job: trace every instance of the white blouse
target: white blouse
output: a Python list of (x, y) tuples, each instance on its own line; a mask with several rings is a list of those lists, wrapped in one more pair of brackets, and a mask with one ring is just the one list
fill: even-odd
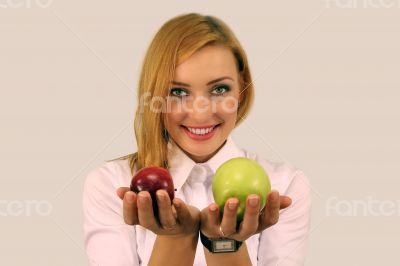
[[(169, 144), (169, 170), (172, 176), (176, 190), (175, 196), (201, 210), (214, 201), (211, 188), (211, 180), (217, 168), (224, 162), (231, 158), (242, 157), (253, 159), (263, 166), (270, 178), (271, 188), (279, 191), (280, 195), (286, 195), (292, 198), (292, 205), (281, 211), (278, 223), (260, 233), (249, 238), (246, 242), (247, 248), (253, 265), (281, 266), (304, 265), (307, 237), (310, 223), (311, 193), (309, 182), (303, 172), (285, 163), (272, 162), (259, 158), (257, 155), (237, 147), (230, 136), (223, 147), (208, 161), (204, 163), (196, 163), (192, 160), (176, 145)], [(147, 265), (149, 260), (156, 237), (154, 233), (138, 225), (133, 226), (123, 223), (122, 200), (117, 196), (116, 191), (118, 187), (129, 187), (132, 178), (129, 167), (128, 160), (116, 160), (105, 163), (101, 166), (89, 172), (85, 182), (83, 198), (84, 226), (85, 247), (90, 265), (113, 266), (126, 266)], [(199, 239), (195, 257), (194, 265), (206, 265), (203, 247)]]

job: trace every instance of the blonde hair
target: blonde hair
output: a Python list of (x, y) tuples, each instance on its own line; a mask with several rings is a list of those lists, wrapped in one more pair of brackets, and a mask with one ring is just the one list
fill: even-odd
[(174, 79), (175, 67), (184, 61), (197, 51), (207, 45), (221, 45), (230, 49), (235, 57), (239, 74), (242, 98), (238, 108), (236, 126), (248, 115), (254, 98), (254, 90), (247, 58), (244, 50), (234, 34), (226, 24), (218, 18), (194, 13), (190, 13), (175, 17), (165, 23), (156, 34), (149, 47), (145, 56), (139, 81), (138, 98), (138, 105), (135, 116), (134, 127), (137, 142), (138, 152), (115, 159), (128, 159), (132, 175), (136, 169), (140, 169), (149, 166), (158, 166), (168, 168), (168, 141), (164, 134), (165, 119), (161, 112), (153, 112), (154, 108), (159, 109), (161, 102), (153, 102), (151, 108), (142, 100), (145, 95), (164, 99), (168, 96), (170, 83)]

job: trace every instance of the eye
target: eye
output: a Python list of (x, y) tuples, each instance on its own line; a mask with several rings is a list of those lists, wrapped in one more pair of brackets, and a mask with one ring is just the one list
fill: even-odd
[(218, 86), (214, 88), (213, 88), (212, 92), (213, 90), (213, 93), (220, 95), (230, 91), (230, 87), (227, 85), (220, 85)]
[(171, 89), (170, 90), (170, 95), (179, 97), (183, 97), (188, 95), (188, 94), (184, 89), (178, 88), (173, 88)]

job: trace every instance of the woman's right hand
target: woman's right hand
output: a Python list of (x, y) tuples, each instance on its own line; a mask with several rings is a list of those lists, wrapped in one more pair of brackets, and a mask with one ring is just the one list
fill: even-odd
[(141, 191), (138, 194), (132, 191), (127, 187), (121, 187), (117, 189), (117, 194), (123, 202), (123, 215), (125, 223), (131, 225), (140, 225), (158, 235), (181, 236), (193, 234), (197, 233), (199, 229), (200, 219), (200, 211), (195, 207), (185, 204), (181, 199), (173, 198), (172, 205), (169, 196), (167, 192), (163, 190), (158, 190), (156, 194), (159, 213), (159, 220), (154, 216), (151, 195), (146, 191)]

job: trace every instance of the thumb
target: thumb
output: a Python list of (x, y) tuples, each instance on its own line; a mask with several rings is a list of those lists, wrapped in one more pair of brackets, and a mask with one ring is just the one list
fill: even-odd
[(173, 204), (177, 212), (177, 219), (179, 223), (183, 225), (188, 224), (194, 224), (195, 221), (194, 220), (189, 209), (189, 205), (188, 207), (183, 201), (178, 198), (174, 198), (173, 200)]
[(123, 200), (124, 198), (125, 193), (131, 190), (130, 189), (129, 187), (119, 187), (116, 191), (117, 194), (120, 199)]
[(280, 196), (280, 209), (284, 209), (288, 207), (292, 204), (292, 201), (290, 197), (286, 196)]

